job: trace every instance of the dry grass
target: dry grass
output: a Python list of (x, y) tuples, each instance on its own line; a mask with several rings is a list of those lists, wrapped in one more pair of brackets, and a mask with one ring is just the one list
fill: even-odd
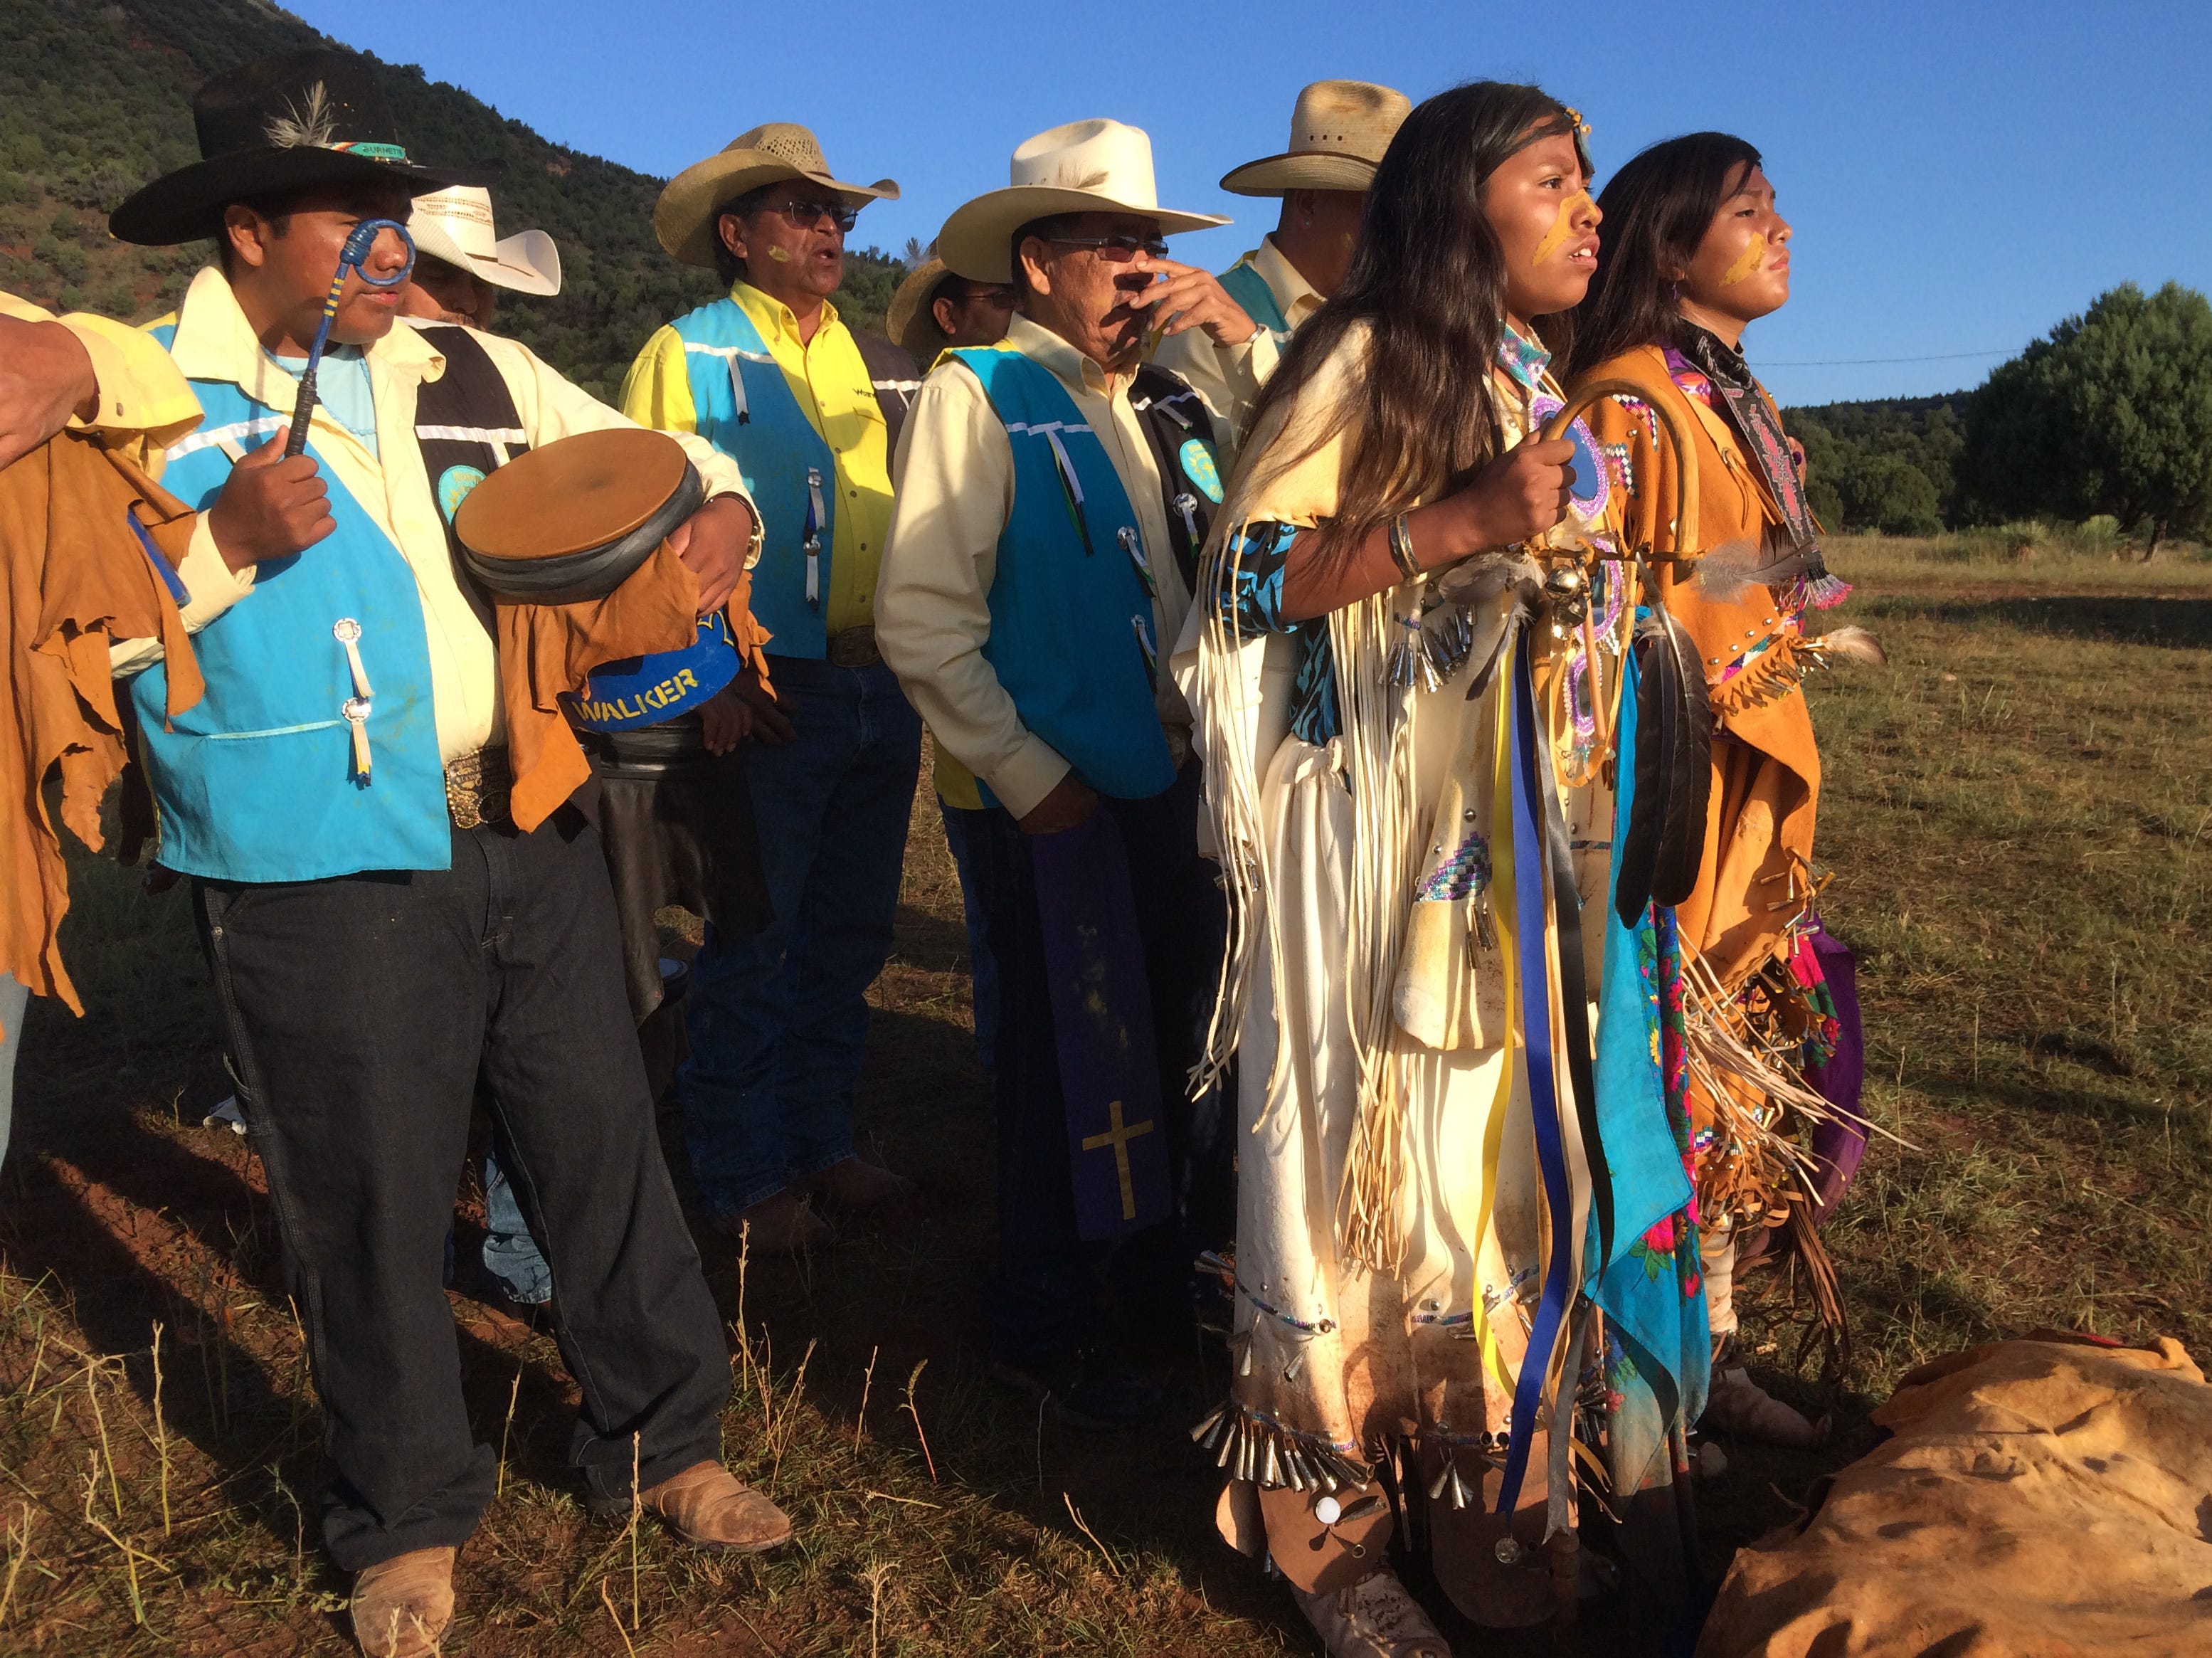
[[(2125, 1338), (2166, 1331), (2212, 1353), (2212, 565), (2166, 554), (2147, 567), (2055, 553), (2024, 564), (1887, 541), (1835, 549), (1861, 592), (1842, 615), (1882, 635), (1892, 666), (1838, 671), (1812, 688), (1827, 769), (1822, 835), (1832, 926), (1861, 952), (1875, 1116), (1923, 1150), (1880, 1145), (1830, 1236), (1859, 1335), (1838, 1443), (1818, 1458), (1739, 1448), (1735, 1472), (1704, 1503), (1711, 1558), (1784, 1517), (1810, 1478), (1864, 1443), (1863, 1411), (1912, 1363), (1964, 1343), (2043, 1325), (2086, 1326)], [(455, 1654), (1253, 1654), (1310, 1650), (1286, 1600), (1211, 1536), (1212, 1480), (1178, 1431), (1224, 1385), (1218, 1360), (1187, 1350), (1143, 1355), (1175, 1391), (1170, 1418), (1152, 1432), (1100, 1442), (1061, 1430), (986, 1381), (974, 1291), (991, 1258), (990, 1109), (970, 1053), (957, 890), (927, 802), (918, 803), (896, 957), (882, 981), (862, 1112), (864, 1139), (925, 1186), (914, 1216), (842, 1227), (836, 1249), (795, 1265), (705, 1254), (733, 1335), (728, 1460), (794, 1511), (793, 1546), (758, 1561), (703, 1558), (647, 1526), (636, 1533), (638, 1630), (630, 1631), (632, 1532), (584, 1515), (562, 1461), (573, 1394), (550, 1339), (457, 1294), (465, 1385), (479, 1437), (504, 1448), (504, 1488), (463, 1558)], [(343, 1584), (316, 1546), (320, 1429), (258, 1175), (242, 1140), (196, 1125), (222, 1086), (181, 896), (149, 902), (112, 865), (85, 865), (69, 944), (90, 1015), (33, 1013), (20, 1082), (17, 1144), (0, 1195), (0, 1650), (85, 1655), (343, 1652)], [(1781, 1284), (1753, 1278), (1755, 1336), (1784, 1336)], [(1620, 1650), (1601, 1620), (1565, 1650)], [(1467, 1649), (1545, 1651), (1539, 1635)], [(151, 1342), (162, 1324), (159, 1426)]]

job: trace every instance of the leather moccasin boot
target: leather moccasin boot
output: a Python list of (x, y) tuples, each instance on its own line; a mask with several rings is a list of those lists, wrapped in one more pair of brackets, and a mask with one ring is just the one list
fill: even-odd
[(1291, 1588), (1292, 1596), (1323, 1642), (1329, 1658), (1451, 1658), (1451, 1650), (1425, 1612), (1392, 1574), (1382, 1571), (1334, 1593), (1309, 1594)]
[(1703, 1425), (1718, 1428), (1758, 1443), (1795, 1448), (1812, 1448), (1825, 1443), (1832, 1428), (1832, 1419), (1825, 1414), (1815, 1422), (1766, 1393), (1741, 1367), (1717, 1368), (1711, 1376)]
[(641, 1507), (664, 1518), (684, 1540), (696, 1546), (750, 1553), (773, 1549), (790, 1539), (792, 1528), (788, 1517), (769, 1499), (740, 1482), (716, 1461), (703, 1461), (641, 1493)]
[(457, 1550), (449, 1546), (415, 1550), (365, 1569), (356, 1576), (350, 1604), (352, 1628), (361, 1651), (370, 1658), (428, 1658), (437, 1652), (453, 1613), (453, 1569)]

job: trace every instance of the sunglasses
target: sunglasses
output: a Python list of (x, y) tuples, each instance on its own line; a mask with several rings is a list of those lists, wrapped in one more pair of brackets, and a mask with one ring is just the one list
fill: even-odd
[(837, 199), (794, 199), (781, 203), (764, 203), (759, 210), (775, 212), (799, 228), (812, 228), (826, 216), (840, 232), (849, 233), (856, 224), (860, 210)]
[(1051, 237), (1048, 241), (1056, 246), (1091, 248), (1109, 263), (1127, 263), (1139, 253), (1154, 259), (1166, 258), (1168, 248), (1164, 240), (1158, 234), (1144, 238), (1128, 233), (1099, 237)]

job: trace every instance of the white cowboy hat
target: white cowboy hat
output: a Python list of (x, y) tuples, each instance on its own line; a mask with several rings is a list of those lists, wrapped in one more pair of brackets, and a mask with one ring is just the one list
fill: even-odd
[(495, 286), (529, 295), (549, 295), (559, 293), (562, 282), (560, 256), (553, 239), (543, 230), (530, 229), (496, 241), (489, 191), (481, 187), (457, 185), (415, 198), (407, 228), (419, 253), (438, 258)]
[(1333, 80), (1314, 82), (1302, 88), (1294, 105), (1286, 151), (1237, 167), (1219, 181), (1222, 190), (1247, 196), (1279, 196), (1301, 189), (1364, 191), (1370, 188), (1377, 164), (1412, 106), (1409, 98), (1392, 88), (1358, 81)]
[(1095, 118), (1069, 124), (1032, 137), (1015, 149), (1010, 163), (1010, 187), (990, 191), (963, 204), (947, 220), (938, 239), (939, 253), (950, 270), (975, 282), (1012, 282), (1012, 236), (1020, 227), (1039, 218), (1066, 213), (1120, 211), (1154, 219), (1163, 234), (1228, 224), (1225, 216), (1164, 210), (1158, 206), (1151, 143), (1144, 131), (1110, 119)]
[(726, 204), (758, 186), (781, 179), (803, 179), (834, 191), (855, 210), (878, 199), (897, 199), (901, 192), (896, 182), (884, 178), (868, 186), (838, 180), (832, 177), (815, 134), (798, 124), (771, 122), (748, 131), (714, 155), (684, 169), (666, 185), (658, 199), (653, 218), (656, 236), (665, 251), (682, 262), (714, 268), (717, 242), (715, 222)]

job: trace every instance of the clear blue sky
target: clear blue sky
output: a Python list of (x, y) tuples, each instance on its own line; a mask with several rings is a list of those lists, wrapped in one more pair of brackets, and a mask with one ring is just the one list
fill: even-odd
[(1596, 0), (1572, 6), (1279, 0), (1267, 5), (1135, 0), (1079, 6), (812, 0), (776, 7), (696, 0), (386, 0), (375, 7), (291, 0), (292, 8), (334, 37), (463, 87), (554, 140), (665, 176), (764, 119), (797, 120), (814, 128), (841, 177), (899, 179), (904, 199), (866, 210), (854, 240), (891, 249), (930, 237), (961, 200), (1005, 182), (1007, 154), (1029, 134), (1070, 119), (1108, 114), (1152, 134), (1164, 205), (1236, 215), (1237, 226), (1178, 240), (1184, 258), (1224, 266), (1273, 222), (1273, 203), (1224, 196), (1215, 181), (1233, 165), (1282, 149), (1297, 87), (1325, 76), (1375, 79), (1419, 98), (1468, 77), (1532, 79), (1585, 113), (1601, 176), (1649, 142), (1690, 130), (1723, 127), (1758, 144), (1796, 232), (1794, 300), (1746, 343), (1778, 396), (1790, 403), (1941, 392), (1976, 384), (1999, 356), (1815, 367), (1804, 363), (2014, 349), (2122, 280), (2212, 288), (2212, 4), (2108, 3), (1633, 5)]

